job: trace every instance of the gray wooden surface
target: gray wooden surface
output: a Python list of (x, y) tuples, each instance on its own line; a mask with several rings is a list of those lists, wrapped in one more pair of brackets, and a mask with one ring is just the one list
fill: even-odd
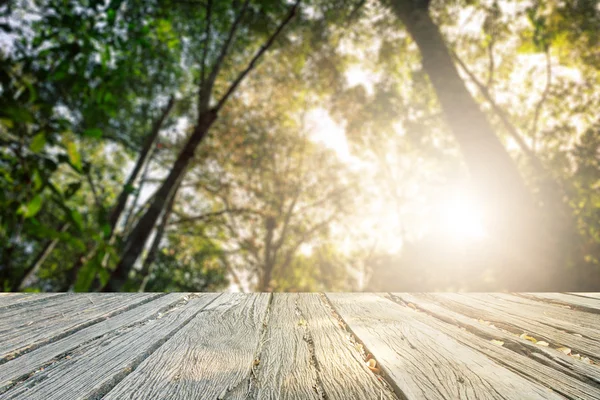
[(8, 294), (0, 294), (0, 399), (428, 399), (600, 399), (600, 295), (596, 293), (482, 293), (466, 294), (444, 293), (357, 293), (247, 294), (225, 293), (119, 294)]

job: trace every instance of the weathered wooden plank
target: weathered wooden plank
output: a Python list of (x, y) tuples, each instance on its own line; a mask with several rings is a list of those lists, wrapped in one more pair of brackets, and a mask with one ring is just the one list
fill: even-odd
[(549, 389), (528, 380), (493, 361), (485, 355), (467, 346), (451, 336), (431, 327), (414, 315), (419, 315), (386, 299), (372, 294), (351, 294), (333, 293), (327, 295), (335, 309), (375, 357), (389, 378), (406, 399), (447, 399), (451, 398), (470, 399), (558, 399), (562, 397), (554, 393)]
[[(496, 359), (501, 363), (505, 363), (522, 374), (553, 389), (562, 394), (580, 399), (596, 399), (600, 394), (600, 368), (595, 365), (589, 365), (566, 355), (554, 349), (536, 345), (531, 342), (481, 323), (476, 320), (455, 312), (429, 300), (425, 295), (416, 295), (405, 293), (393, 293), (407, 304), (411, 304), (431, 316), (441, 321), (466, 329), (467, 332), (444, 327), (439, 328), (440, 324), (432, 324), (435, 328), (446, 331), (466, 345), (473, 347), (485, 354)], [(498, 350), (498, 346), (490, 344), (490, 340), (499, 340), (503, 342), (502, 350)], [(505, 353), (510, 350), (522, 356)], [(430, 325), (430, 320), (424, 320)]]
[(589, 312), (600, 313), (600, 300), (594, 298), (558, 293), (518, 293), (518, 295), (527, 297), (535, 300), (551, 302), (558, 304), (568, 305)]
[(57, 399), (66, 400), (100, 398), (132, 370), (196, 316), (208, 304), (218, 297), (218, 294), (207, 294), (191, 299), (183, 305), (173, 308), (162, 316), (146, 322), (115, 331), (84, 344), (46, 368), (14, 386), (1, 395), (3, 399), (26, 399), (30, 400), (43, 399)]
[[(267, 344), (260, 355), (260, 365), (256, 368), (259, 379), (257, 398), (276, 399), (297, 399), (318, 400), (322, 398), (323, 389), (319, 379), (318, 366), (312, 357), (309, 339), (305, 332), (306, 321), (300, 316), (295, 303), (298, 298), (298, 294), (274, 294), (271, 306), (265, 343)], [(233, 397), (244, 398), (252, 388), (245, 386), (239, 390), (244, 393), (236, 393)]]
[(163, 296), (141, 305), (130, 310), (83, 329), (57, 341), (42, 346), (17, 358), (0, 365), (0, 392), (19, 380), (51, 363), (65, 354), (73, 350), (77, 347), (91, 340), (104, 335), (112, 331), (143, 322), (155, 317), (177, 303), (187, 298), (189, 294), (183, 293), (175, 293)]
[(45, 300), (54, 297), (58, 297), (66, 295), (66, 293), (0, 293), (0, 310), (4, 309), (13, 308), (31, 305), (32, 302), (36, 302)]
[(107, 294), (79, 294), (69, 293), (62, 296), (56, 296), (38, 301), (21, 308), (7, 308), (0, 310), (0, 335), (7, 331), (12, 331), (16, 326), (23, 325), (30, 326), (35, 323), (42, 322), (46, 323), (56, 319), (61, 319), (68, 315), (76, 315), (94, 305), (99, 305), (108, 304), (124, 297), (124, 295), (111, 293)]
[(348, 339), (348, 332), (340, 329), (339, 321), (335, 319), (327, 300), (322, 300), (321, 295), (313, 294), (302, 294), (297, 304), (301, 314), (307, 321), (307, 328), (314, 347), (314, 355), (320, 367), (321, 375), (320, 379), (327, 399), (392, 399), (397, 397), (387, 385), (383, 385), (383, 379), (371, 372), (362, 359), (360, 353)]
[(258, 356), (270, 295), (265, 293), (249, 294), (231, 293), (222, 295), (148, 358), (133, 372), (106, 395), (105, 400), (118, 399), (189, 399), (193, 398), (214, 399), (229, 396), (228, 392), (252, 384), (254, 377), (254, 360)]
[[(258, 380), (257, 399), (341, 399), (397, 399), (394, 393), (369, 370), (357, 349), (351, 346), (346, 333), (340, 326), (318, 294), (282, 294), (273, 295), (265, 341), (266, 344), (260, 356), (260, 364), (257, 369)], [(247, 392), (235, 397), (246, 398)]]
[[(600, 315), (564, 308), (558, 308), (550, 305), (535, 307), (522, 304), (517, 305), (513, 302), (506, 300), (506, 295), (501, 294), (495, 295), (484, 293), (470, 293), (461, 295), (471, 299), (476, 299), (476, 301), (488, 307), (526, 318), (534, 319), (536, 321), (569, 333), (583, 336), (600, 343)], [(592, 327), (582, 324), (582, 321), (593, 322)], [(552, 312), (553, 307), (555, 309), (553, 314)]]
[(60, 316), (66, 310), (72, 311), (73, 308), (81, 308), (81, 305), (92, 305), (101, 302), (109, 302), (124, 296), (123, 294), (107, 293), (88, 293), (84, 294), (66, 293), (60, 296), (56, 296), (46, 297), (34, 302), (29, 303), (22, 307), (9, 307), (0, 309), (0, 330), (13, 327), (15, 322), (46, 320), (55, 317), (56, 315)]
[(600, 299), (600, 293), (588, 292), (570, 292), (572, 293), (567, 293), (569, 294), (577, 296), (593, 298), (594, 299)]
[(523, 314), (516, 308), (503, 309), (495, 303), (481, 301), (476, 297), (463, 294), (447, 293), (438, 293), (432, 296), (447, 307), (474, 318), (488, 321), (498, 326), (519, 334), (525, 333), (537, 340), (542, 340), (559, 347), (567, 347), (578, 353), (594, 358), (600, 354), (600, 341), (586, 337), (579, 337), (538, 321), (542, 317), (529, 314)]
[(600, 315), (592, 313), (576, 310), (571, 307), (550, 303), (546, 303), (533, 300), (524, 297), (503, 293), (490, 293), (486, 295), (493, 298), (500, 299), (516, 307), (523, 307), (530, 312), (534, 313), (538, 316), (546, 316), (558, 320), (568, 322), (593, 331), (592, 337), (600, 337)]
[(10, 309), (0, 314), (0, 362), (9, 360), (25, 352), (30, 351), (40, 346), (57, 340), (109, 317), (128, 310), (144, 302), (149, 301), (162, 294), (137, 293), (133, 294), (104, 294), (96, 293), (92, 294), (63, 296), (55, 301), (50, 301), (33, 305), (24, 309)]

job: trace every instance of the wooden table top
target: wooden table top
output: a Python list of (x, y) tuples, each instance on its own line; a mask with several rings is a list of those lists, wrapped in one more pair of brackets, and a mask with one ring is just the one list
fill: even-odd
[(438, 294), (376, 293), (304, 293), (300, 294), (180, 293), (35, 294), (11, 293), (0, 294), (0, 399), (382, 399), (600, 399), (600, 293)]

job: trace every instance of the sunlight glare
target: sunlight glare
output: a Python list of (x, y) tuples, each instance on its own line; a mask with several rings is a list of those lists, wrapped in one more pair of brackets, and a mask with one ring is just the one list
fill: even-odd
[(481, 210), (470, 197), (461, 192), (457, 192), (447, 201), (443, 204), (441, 212), (443, 228), (450, 235), (459, 239), (479, 240), (485, 238), (485, 232), (482, 221), (482, 215)]
[(349, 86), (363, 85), (369, 95), (373, 95), (373, 90), (374, 84), (379, 80), (379, 75), (369, 71), (359, 66), (352, 66), (345, 73), (347, 82)]
[(307, 123), (309, 131), (311, 132), (311, 139), (322, 144), (336, 152), (339, 158), (343, 161), (348, 161), (351, 157), (348, 143), (346, 138), (344, 129), (332, 119), (327, 110), (319, 107), (314, 109), (308, 113)]

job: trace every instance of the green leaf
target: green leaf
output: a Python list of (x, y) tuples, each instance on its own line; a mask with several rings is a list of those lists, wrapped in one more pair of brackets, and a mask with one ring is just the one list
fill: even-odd
[(110, 276), (110, 274), (108, 270), (106, 269), (102, 269), (98, 272), (98, 276), (100, 280), (100, 281), (103, 286), (107, 284), (109, 280)]
[(76, 210), (71, 210), (71, 217), (76, 226), (80, 231), (83, 230), (83, 218), (80, 213)]
[(32, 180), (34, 187), (35, 190), (37, 190), (41, 188), (43, 184), (43, 181), (38, 170), (37, 169), (33, 172), (32, 176)]
[(136, 189), (135, 188), (134, 186), (130, 184), (126, 184), (124, 187), (124, 191), (128, 194), (130, 194), (134, 193)]
[(83, 135), (88, 137), (95, 138), (101, 138), (103, 133), (101, 129), (94, 128), (92, 129), (88, 129), (83, 132)]
[(37, 99), (37, 93), (35, 89), (32, 84), (28, 81), (25, 81), (25, 85), (26, 85), (29, 91), (29, 94), (30, 96), (28, 100), (28, 103), (31, 104)]
[(6, 115), (10, 116), (12, 121), (16, 121), (26, 123), (31, 123), (34, 121), (34, 117), (31, 112), (23, 108), (13, 108), (15, 107), (3, 110)]
[(30, 150), (35, 153), (39, 153), (44, 147), (46, 143), (46, 137), (44, 133), (39, 133), (32, 138), (30, 145)]
[(102, 233), (103, 231), (104, 238), (108, 238), (110, 236), (111, 230), (110, 224), (103, 224), (101, 227)]
[(109, 25), (113, 25), (115, 21), (116, 15), (116, 13), (114, 9), (110, 9), (110, 7), (107, 11), (107, 21)]
[(34, 216), (38, 213), (41, 208), (42, 202), (41, 194), (37, 194), (28, 204), (22, 204), (17, 213), (22, 215), (26, 218), (30, 218)]
[(68, 141), (66, 145), (66, 148), (70, 163), (78, 170), (80, 171), (82, 167), (81, 158), (81, 157), (77, 149), (76, 143)]
[(48, 79), (48, 81), (59, 81), (63, 79), (67, 76), (67, 71), (63, 70), (60, 70), (55, 73), (51, 75)]
[(5, 118), (0, 118), (0, 124), (4, 125), (5, 127), (10, 129), (11, 128), (13, 127), (13, 121), (9, 119)]
[(64, 195), (65, 199), (68, 199), (72, 197), (80, 188), (82, 184), (81, 182), (73, 182), (68, 185), (66, 190), (64, 191)]
[(93, 262), (95, 260), (91, 260), (91, 261), (84, 265), (78, 272), (76, 282), (74, 286), (74, 292), (85, 292), (89, 291), (91, 285), (92, 285), (97, 269)]

